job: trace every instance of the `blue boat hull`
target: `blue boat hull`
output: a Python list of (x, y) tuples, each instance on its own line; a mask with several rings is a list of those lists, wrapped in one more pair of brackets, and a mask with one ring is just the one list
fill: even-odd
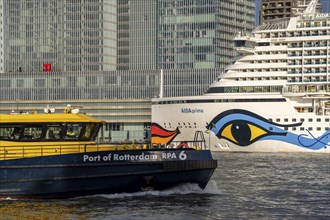
[(97, 194), (103, 194), (127, 192), (134, 192), (146, 190), (161, 190), (185, 183), (193, 183), (198, 184), (201, 188), (205, 187), (217, 165), (217, 161), (212, 159), (211, 151), (181, 150), (139, 150), (131, 151), (111, 151), (62, 155), (45, 157), (40, 157), (0, 161), (0, 197), (8, 197), (15, 198), (19, 197), (28, 198), (57, 198), (83, 196)]

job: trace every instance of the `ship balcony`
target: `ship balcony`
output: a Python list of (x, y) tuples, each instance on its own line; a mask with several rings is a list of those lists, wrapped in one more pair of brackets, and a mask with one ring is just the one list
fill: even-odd
[(330, 98), (329, 94), (330, 90), (330, 88), (329, 88), (322, 86), (318, 86), (318, 84), (306, 86), (307, 85), (303, 85), (299, 84), (301, 85), (295, 85), (284, 87), (282, 91), (283, 96), (289, 96), (294, 97), (292, 96), (301, 97), (313, 97), (317, 96), (319, 98), (328, 99)]

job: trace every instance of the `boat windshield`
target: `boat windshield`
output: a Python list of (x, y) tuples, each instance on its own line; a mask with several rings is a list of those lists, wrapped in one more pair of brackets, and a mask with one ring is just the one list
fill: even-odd
[(26, 123), (22, 124), (10, 123), (6, 124), (0, 124), (0, 140), (23, 141), (68, 141), (72, 140), (77, 141), (94, 141), (97, 135), (100, 128), (100, 125), (96, 123), (41, 123), (43, 124), (35, 123)]

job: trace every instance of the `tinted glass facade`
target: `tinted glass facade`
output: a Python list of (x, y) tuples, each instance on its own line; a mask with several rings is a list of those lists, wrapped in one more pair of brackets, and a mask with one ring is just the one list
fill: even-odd
[(235, 55), (233, 48), (232, 38), (239, 32), (251, 31), (254, 26), (255, 1), (250, 1), (230, 0), (226, 1), (212, 0), (194, 0), (190, 1), (182, 0), (173, 1), (165, 0), (159, 0), (159, 7), (159, 65), (161, 69), (176, 69), (225, 68), (230, 62)]
[(117, 10), (118, 14), (117, 19), (117, 37), (118, 41), (117, 66), (117, 70), (154, 70), (158, 68), (157, 66), (158, 30), (158, 14), (157, 12), (158, 2), (154, 0), (142, 0), (144, 1), (137, 0), (133, 1), (124, 0), (118, 1)]
[[(151, 98), (160, 96), (160, 73), (163, 68), (163, 96), (181, 96), (200, 95), (205, 92), (208, 86), (223, 70), (231, 61), (235, 55), (232, 40), (238, 32), (250, 32), (254, 28), (255, 0), (124, 0), (1, 0), (1, 25), (0, 88), (1, 112), (8, 112), (11, 108), (29, 110), (32, 104), (40, 103), (37, 111), (42, 111), (46, 104), (55, 105), (60, 107), (69, 104), (87, 105), (92, 104), (86, 111), (94, 116), (117, 123), (105, 125), (108, 130), (142, 130), (151, 119), (150, 113)], [(127, 101), (133, 103), (134, 107), (126, 106)], [(116, 107), (106, 105), (112, 101)], [(147, 101), (148, 107), (144, 106)]]
[(5, 41), (4, 48), (6, 52), (4, 59), (5, 67), (5, 72), (32, 72), (53, 71), (59, 72), (82, 71), (94, 71), (115, 70), (116, 58), (116, 7), (109, 1), (100, 1), (52, 0), (4, 0), (4, 4), (6, 8), (5, 13), (4, 37)]

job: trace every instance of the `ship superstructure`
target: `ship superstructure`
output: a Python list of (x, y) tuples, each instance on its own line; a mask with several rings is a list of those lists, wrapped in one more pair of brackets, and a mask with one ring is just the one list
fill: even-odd
[(271, 24), (267, 24), (260, 26), (249, 36), (242, 36), (238, 35), (235, 39), (235, 44), (237, 49), (240, 54), (232, 65), (228, 66), (225, 73), (220, 75), (216, 82), (211, 85), (206, 95), (217, 93), (267, 93), (280, 94), (285, 97), (289, 97), (298, 111), (308, 112), (313, 111), (318, 115), (322, 115), (329, 111), (325, 107), (329, 100), (330, 85), (329, 82), (329, 71), (330, 23), (330, 14), (304, 14), (297, 17)]

